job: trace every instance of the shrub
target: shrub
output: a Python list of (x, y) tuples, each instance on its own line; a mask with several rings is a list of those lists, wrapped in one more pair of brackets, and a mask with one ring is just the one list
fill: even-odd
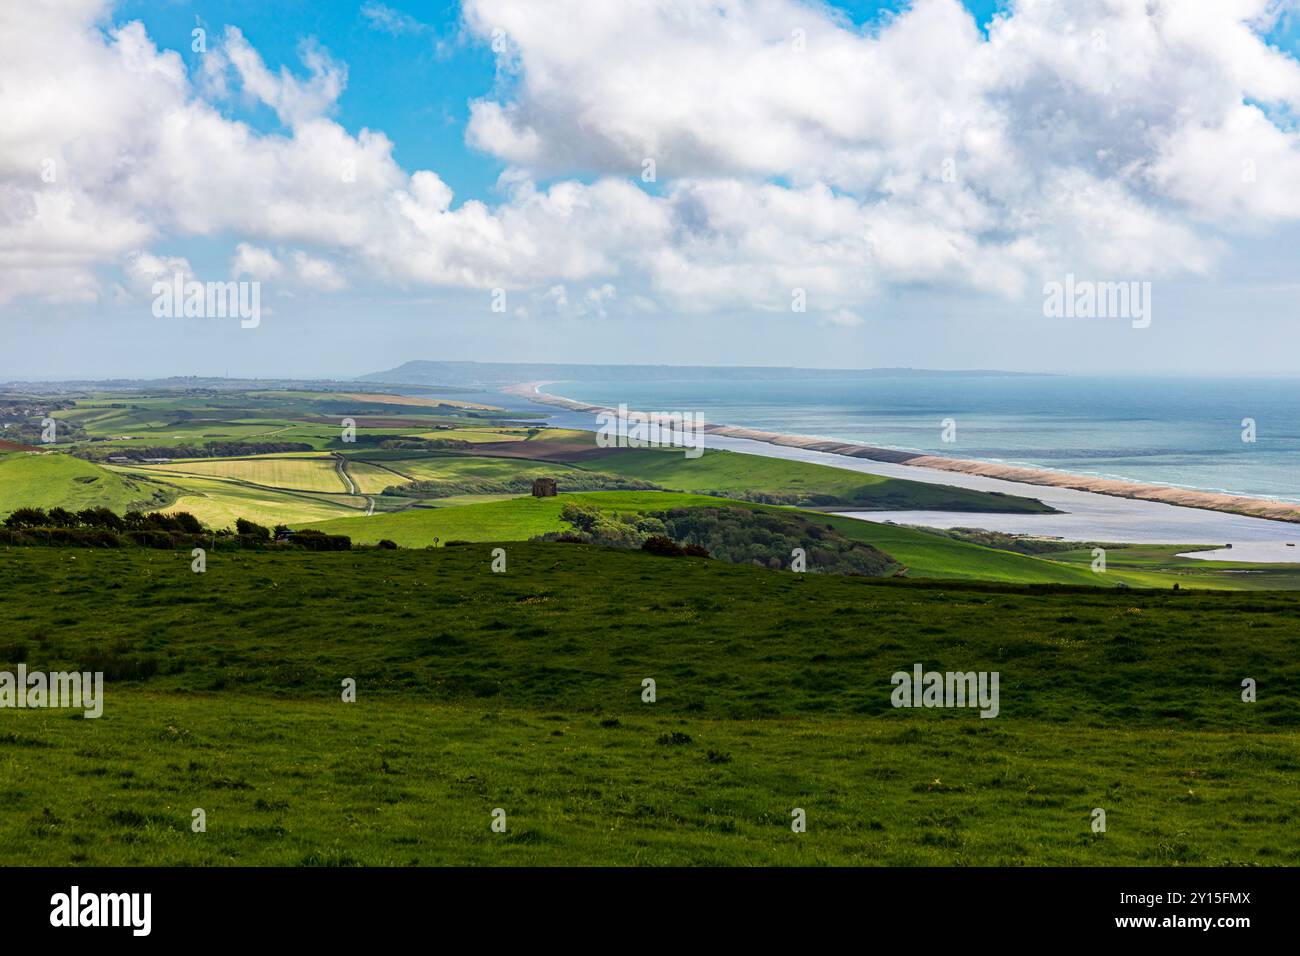
[(82, 510), (76, 514), (79, 521), (84, 527), (101, 528), (117, 531), (125, 530), (126, 525), (122, 518), (106, 507), (96, 507)]
[(201, 534), (205, 531), (204, 527), (196, 517), (187, 512), (176, 512), (171, 516), (179, 526), (181, 531), (191, 534)]
[(393, 550), (398, 548), (398, 545), (394, 542), (388, 539), (382, 539), (377, 543), (376, 547), (380, 549)]
[(242, 518), (236, 519), (236, 532), (240, 536), (262, 541), (270, 540), (271, 536), (271, 532), (268, 528)]
[(182, 540), (170, 531), (145, 528), (126, 532), (126, 537), (141, 546), (159, 549), (170, 549), (178, 547)]
[(45, 527), (49, 524), (48, 516), (42, 508), (18, 508), (5, 519), (5, 527), (14, 530), (20, 530), (24, 528)]
[(683, 554), (686, 556), (707, 558), (711, 557), (710, 552), (702, 546), (694, 543), (688, 543), (683, 548)]
[(349, 550), (351, 546), (351, 540), (349, 536), (341, 535), (330, 535), (317, 530), (305, 530), (295, 533), (290, 540), (291, 545), (314, 551), (326, 551)]
[(123, 542), (119, 535), (114, 532), (105, 529), (83, 528), (78, 529), (66, 528), (56, 528), (47, 530), (47, 543), (55, 545), (93, 547), (121, 547)]
[(679, 557), (684, 555), (684, 549), (670, 538), (655, 535), (647, 538), (641, 546), (642, 550), (658, 556)]
[(48, 522), (51, 527), (62, 528), (72, 528), (77, 526), (79, 521), (76, 515), (61, 507), (53, 507), (48, 513)]

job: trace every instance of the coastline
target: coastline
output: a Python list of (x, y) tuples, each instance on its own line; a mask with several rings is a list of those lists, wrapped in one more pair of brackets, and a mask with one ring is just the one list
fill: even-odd
[[(847, 457), (918, 468), (933, 472), (957, 473), (1010, 482), (1018, 485), (1057, 488), (1277, 521), (1300, 523), (1300, 505), (1224, 493), (1200, 491), (1123, 480), (1082, 476), (1048, 470), (901, 451), (856, 443), (837, 441), (706, 422), (703, 428), (705, 434), (748, 440)], [(613, 408), (581, 402), (541, 391), (550, 381), (520, 383), (501, 390), (506, 393), (570, 411), (596, 414), (615, 412)]]

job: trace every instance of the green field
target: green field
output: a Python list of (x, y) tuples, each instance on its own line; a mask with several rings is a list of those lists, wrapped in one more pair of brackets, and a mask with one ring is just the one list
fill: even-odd
[(902, 479), (882, 477), (818, 464), (708, 449), (697, 459), (686, 458), (681, 450), (653, 449), (629, 449), (595, 460), (587, 467), (604, 472), (645, 479), (673, 490), (715, 493), (737, 496), (753, 493), (823, 495), (854, 503), (854, 510), (953, 510), (979, 512), (1045, 513), (1053, 510), (1034, 499), (1002, 495)]
[[(780, 573), (698, 559), (667, 559), (578, 545), (507, 543), (508, 571), (494, 575), (488, 543), (426, 551), (362, 551), (337, 554), (211, 552), (206, 575), (191, 574), (189, 552), (0, 548), (0, 669), (100, 669), (108, 676), (104, 716), (96, 722), (62, 710), (0, 710), (0, 864), (477, 864), (1298, 865), (1295, 792), (1300, 765), (1300, 603), (1291, 595), (927, 584)], [(890, 706), (890, 674), (918, 662), (937, 670), (996, 670), (1001, 675), (1000, 716), (984, 721), (972, 710), (898, 710)], [(1240, 701), (1242, 677), (1259, 680), (1259, 703)], [(207, 811), (207, 833), (190, 832), (192, 808)], [(807, 811), (808, 833), (790, 832), (794, 807)], [(357, 703), (340, 702), (340, 682), (356, 679)], [(1108, 832), (1091, 833), (1091, 811), (1106, 809)], [(507, 811), (507, 833), (489, 830), (494, 808)], [(657, 701), (642, 703), (642, 679), (657, 681)]]
[[(352, 517), (314, 522), (303, 526), (334, 534), (347, 534), (358, 544), (373, 544), (385, 538), (403, 547), (428, 547), (438, 539), (477, 541), (523, 540), (549, 532), (570, 529), (559, 517), (563, 504), (572, 501), (618, 512), (643, 512), (698, 506), (770, 507), (704, 496), (662, 492), (585, 492), (540, 499), (525, 497), (445, 509), (418, 509), (364, 518)], [(809, 520), (832, 525), (853, 539), (871, 544), (906, 566), (909, 577), (1000, 581), (1024, 584), (1069, 584), (1092, 586), (1170, 587), (1176, 580), (1186, 587), (1234, 587), (1234, 579), (1223, 575), (1211, 577), (1207, 567), (1192, 567), (1174, 574), (1118, 567), (1097, 575), (1087, 567), (985, 547), (905, 527), (815, 512), (803, 512)], [(1290, 587), (1300, 587), (1299, 567), (1288, 577)]]
[[(1130, 571), (1162, 572), (1175, 577), (1189, 577), (1199, 582), (1217, 581), (1220, 587), (1244, 590), (1293, 589), (1300, 587), (1300, 564), (1293, 563), (1277, 564), (1204, 560), (1179, 556), (1186, 552), (1205, 549), (1206, 545), (1152, 545), (1121, 544), (1106, 546), (1107, 569), (1124, 573)], [(1094, 560), (1091, 549), (1052, 553), (1053, 560), (1086, 566)]]
[(559, 517), (565, 502), (591, 503), (614, 511), (638, 512), (677, 507), (729, 504), (726, 500), (703, 496), (660, 492), (587, 492), (559, 495), (549, 498), (521, 497), (467, 504), (458, 507), (424, 508), (357, 519), (348, 518), (314, 522), (302, 526), (334, 534), (347, 534), (358, 544), (372, 544), (387, 538), (402, 547), (417, 548), (432, 546), (436, 536), (444, 542), (451, 540), (482, 541), (520, 541), (552, 531), (560, 531), (569, 527)]
[(230, 478), (241, 482), (294, 491), (345, 492), (349, 490), (340, 476), (335, 459), (327, 457), (306, 458), (256, 457), (258, 458), (201, 460), (151, 466), (148, 470), (153, 473), (194, 475), (203, 477)]
[[(435, 452), (422, 455), (396, 459), (375, 459), (393, 472), (407, 476), (408, 480), (425, 480), (436, 479), (453, 480), (464, 479), (503, 480), (519, 476), (530, 478), (543, 476), (562, 477), (565, 473), (577, 470), (566, 465), (507, 458), (480, 457), (476, 455)], [(363, 454), (352, 457), (364, 463), (369, 456)], [(395, 476), (388, 484), (399, 484), (403, 481)]]
[(120, 511), (142, 507), (156, 508), (174, 500), (175, 494), (165, 487), (148, 481), (117, 474), (98, 465), (57, 452), (42, 454), (20, 453), (0, 454), (0, 517), (22, 506), (61, 506), (70, 510), (101, 506)]
[(364, 514), (366, 503), (365, 497), (340, 494), (326, 496), (255, 487), (228, 480), (183, 476), (167, 478), (180, 494), (173, 505), (162, 510), (169, 512), (187, 511), (211, 528), (233, 527), (237, 519), (241, 517), (271, 526)]

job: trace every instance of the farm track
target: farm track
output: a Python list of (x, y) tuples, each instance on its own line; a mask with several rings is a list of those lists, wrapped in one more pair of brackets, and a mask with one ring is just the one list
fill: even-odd
[[(342, 455), (336, 452), (331, 453), (335, 460), (337, 472), (348, 490), (348, 494), (357, 495), (361, 494), (358, 487), (347, 470), (347, 459)], [(368, 495), (363, 495), (367, 503), (366, 516), (373, 516), (375, 503), (373, 498)]]

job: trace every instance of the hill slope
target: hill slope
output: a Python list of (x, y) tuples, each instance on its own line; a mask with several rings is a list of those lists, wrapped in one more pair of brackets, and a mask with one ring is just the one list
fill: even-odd
[[(53, 710), (8, 710), (0, 751), (7, 770), (0, 810), (0, 864), (744, 864), (1300, 864), (1294, 832), (1300, 676), (1292, 635), (1299, 612), (1291, 596), (927, 585), (784, 574), (706, 561), (562, 545), (507, 544), (508, 571), (492, 573), (490, 546), (329, 554), (211, 552), (206, 575), (191, 574), (187, 552), (0, 549), (0, 577), (9, 584), (0, 612), (0, 667), (103, 669), (108, 678), (103, 718), (90, 722)], [(973, 709), (894, 709), (890, 675), (918, 663), (936, 670), (986, 670), (1000, 673), (999, 716), (982, 720)], [(1260, 703), (1241, 703), (1241, 675), (1260, 679)], [(191, 834), (189, 807), (206, 808), (208, 833)], [(1108, 833), (1090, 832), (1092, 808), (1108, 810)], [(808, 833), (790, 833), (791, 808), (807, 811)], [(509, 814), (505, 835), (488, 830), (494, 807)], [(344, 678), (356, 680), (357, 703), (339, 700)], [(655, 703), (642, 701), (644, 679), (656, 681)]]
[(0, 519), (19, 507), (61, 507), (73, 511), (93, 507), (106, 507), (120, 513), (132, 509), (161, 507), (174, 500), (175, 495), (163, 486), (118, 474), (92, 463), (61, 453), (32, 454), (14, 453), (0, 456)]

